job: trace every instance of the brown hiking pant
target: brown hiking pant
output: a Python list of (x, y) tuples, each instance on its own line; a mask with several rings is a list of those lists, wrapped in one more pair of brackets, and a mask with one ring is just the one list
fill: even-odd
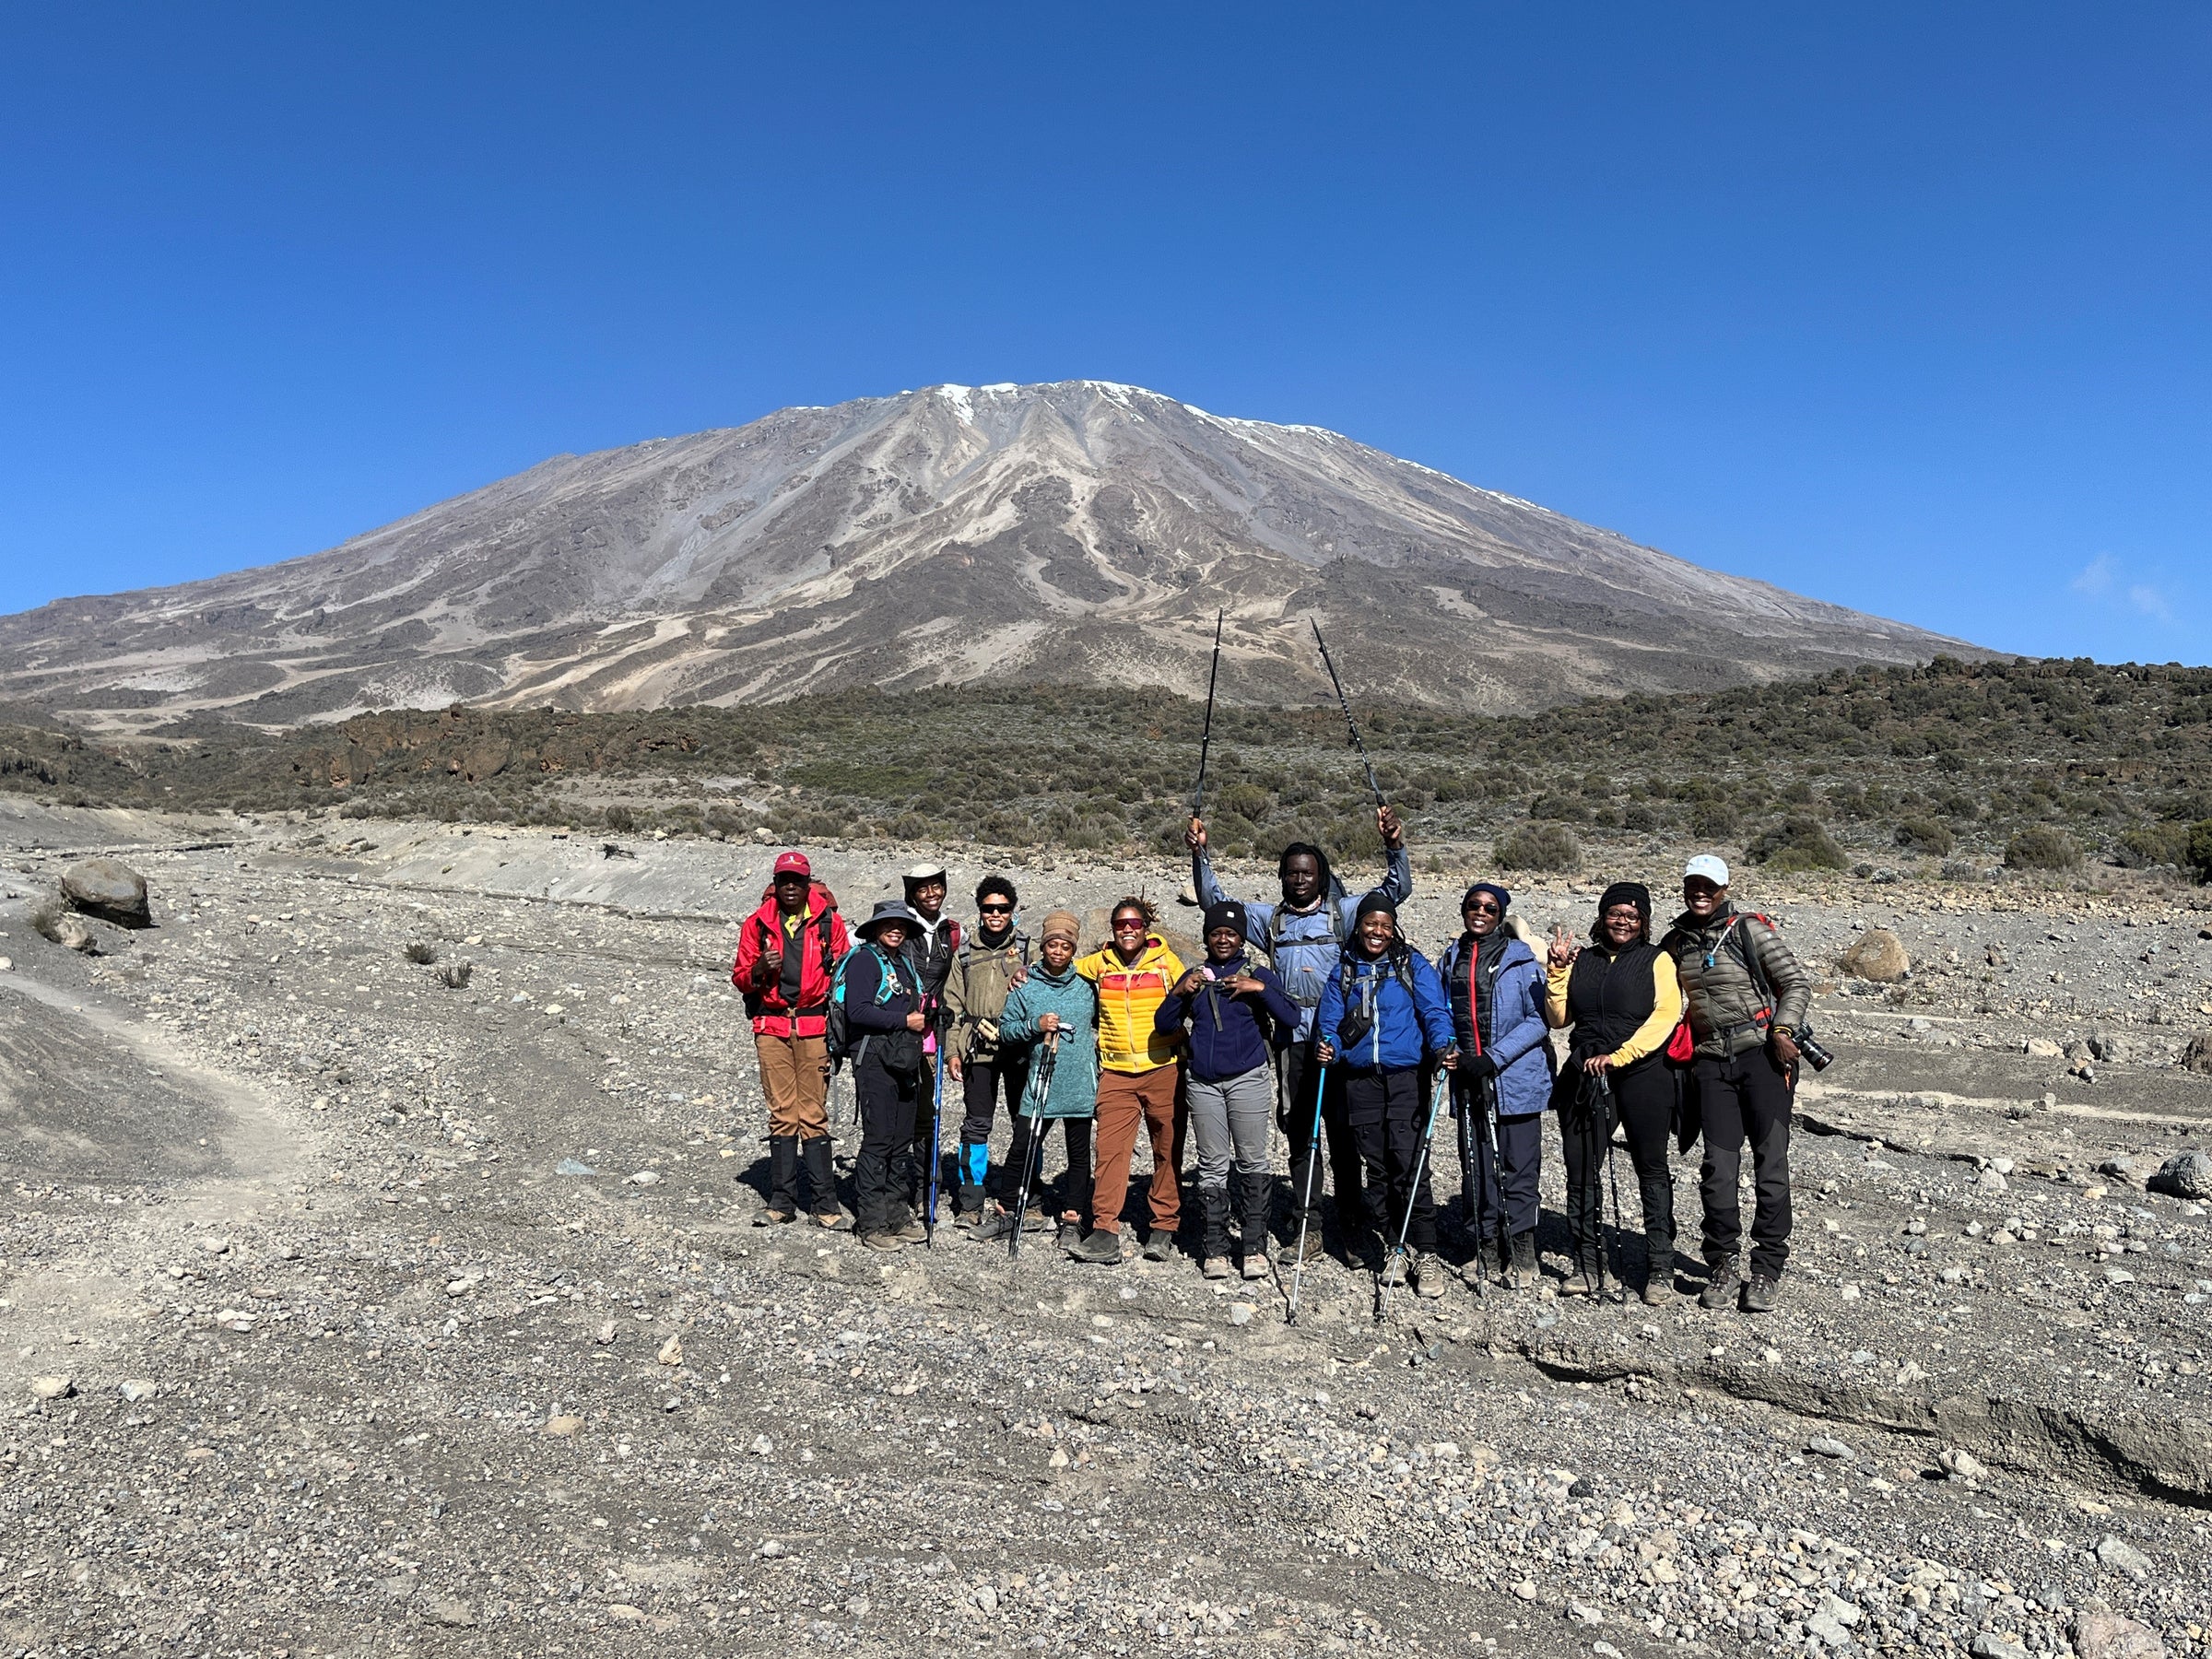
[(1097, 1148), (1092, 1210), (1096, 1229), (1118, 1234), (1140, 1122), (1147, 1132), (1154, 1164), (1148, 1194), (1151, 1227), (1155, 1232), (1174, 1233), (1180, 1223), (1179, 1159), (1181, 1151), (1180, 1067), (1170, 1064), (1135, 1076), (1108, 1071), (1100, 1076), (1097, 1103)]
[(760, 1084), (768, 1104), (771, 1137), (794, 1136), (808, 1141), (827, 1134), (828, 1072), (825, 1040), (818, 1037), (782, 1038), (756, 1033), (755, 1040)]

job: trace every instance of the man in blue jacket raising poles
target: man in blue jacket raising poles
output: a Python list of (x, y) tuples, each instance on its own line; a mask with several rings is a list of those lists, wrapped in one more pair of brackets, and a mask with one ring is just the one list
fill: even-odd
[[(1313, 1017), (1326, 982), (1335, 971), (1361, 900), (1347, 893), (1320, 848), (1300, 841), (1286, 847), (1278, 863), (1279, 901), (1253, 900), (1244, 905), (1246, 937), (1266, 955), (1300, 1018), (1290, 1041), (1278, 1051), (1277, 1114), (1289, 1148), (1290, 1208), (1285, 1222), (1284, 1266), (1297, 1266), (1303, 1240), (1303, 1259), (1310, 1262), (1324, 1252), (1318, 1218), (1322, 1171), (1312, 1167), (1316, 1065)], [(1371, 1227), (1359, 1144), (1345, 1117), (1342, 1088), (1333, 1075), (1327, 1080), (1322, 1112), (1336, 1192), (1336, 1217), (1342, 1248), (1359, 1250)], [(1386, 873), (1375, 890), (1398, 905), (1412, 896), (1412, 872), (1402, 827), (1391, 808), (1380, 806), (1375, 822), (1387, 852)], [(1186, 831), (1196, 899), (1208, 909), (1228, 898), (1211, 871), (1204, 820), (1193, 817)]]

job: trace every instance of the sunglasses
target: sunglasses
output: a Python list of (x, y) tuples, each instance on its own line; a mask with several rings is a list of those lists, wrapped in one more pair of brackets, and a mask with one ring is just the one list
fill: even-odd
[(1006, 904), (986, 904), (980, 907), (980, 912), (983, 914), (1012, 914), (1012, 906)]
[(1130, 931), (1143, 931), (1147, 925), (1145, 918), (1134, 916), (1113, 918), (1112, 924), (1112, 930), (1117, 933)]
[(1496, 915), (1501, 913), (1500, 909), (1495, 902), (1487, 900), (1477, 900), (1465, 907), (1467, 913)]

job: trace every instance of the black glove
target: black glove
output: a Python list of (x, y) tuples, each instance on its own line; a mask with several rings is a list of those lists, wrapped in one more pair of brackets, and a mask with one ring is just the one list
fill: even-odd
[(1495, 1058), (1488, 1053), (1471, 1055), (1463, 1053), (1458, 1065), (1458, 1074), (1461, 1078), (1477, 1082), (1495, 1077), (1500, 1069)]

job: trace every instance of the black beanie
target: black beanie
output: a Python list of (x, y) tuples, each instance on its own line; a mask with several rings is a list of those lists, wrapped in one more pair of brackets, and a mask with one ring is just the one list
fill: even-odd
[(1359, 901), (1354, 920), (1355, 930), (1369, 914), (1380, 912), (1389, 914), (1394, 922), (1397, 916), (1397, 904), (1385, 890), (1378, 888), (1369, 892)]
[(995, 895), (1002, 897), (1011, 905), (1018, 905), (1018, 892), (1012, 881), (1002, 875), (991, 875), (982, 878), (975, 889), (975, 901), (980, 907), (987, 896)]
[(1460, 909), (1463, 915), (1477, 894), (1487, 893), (1496, 899), (1500, 915), (1510, 909), (1512, 894), (1496, 883), (1485, 880), (1471, 884), (1464, 894)]
[(1232, 928), (1241, 941), (1246, 935), (1247, 912), (1242, 902), (1229, 898), (1208, 906), (1204, 912), (1202, 937), (1210, 935), (1218, 927)]
[(1605, 889), (1598, 902), (1598, 921), (1601, 926), (1607, 912), (1621, 904), (1632, 904), (1647, 931), (1651, 920), (1652, 901), (1650, 890), (1644, 884), (1631, 881), (1619, 881), (1612, 884)]

